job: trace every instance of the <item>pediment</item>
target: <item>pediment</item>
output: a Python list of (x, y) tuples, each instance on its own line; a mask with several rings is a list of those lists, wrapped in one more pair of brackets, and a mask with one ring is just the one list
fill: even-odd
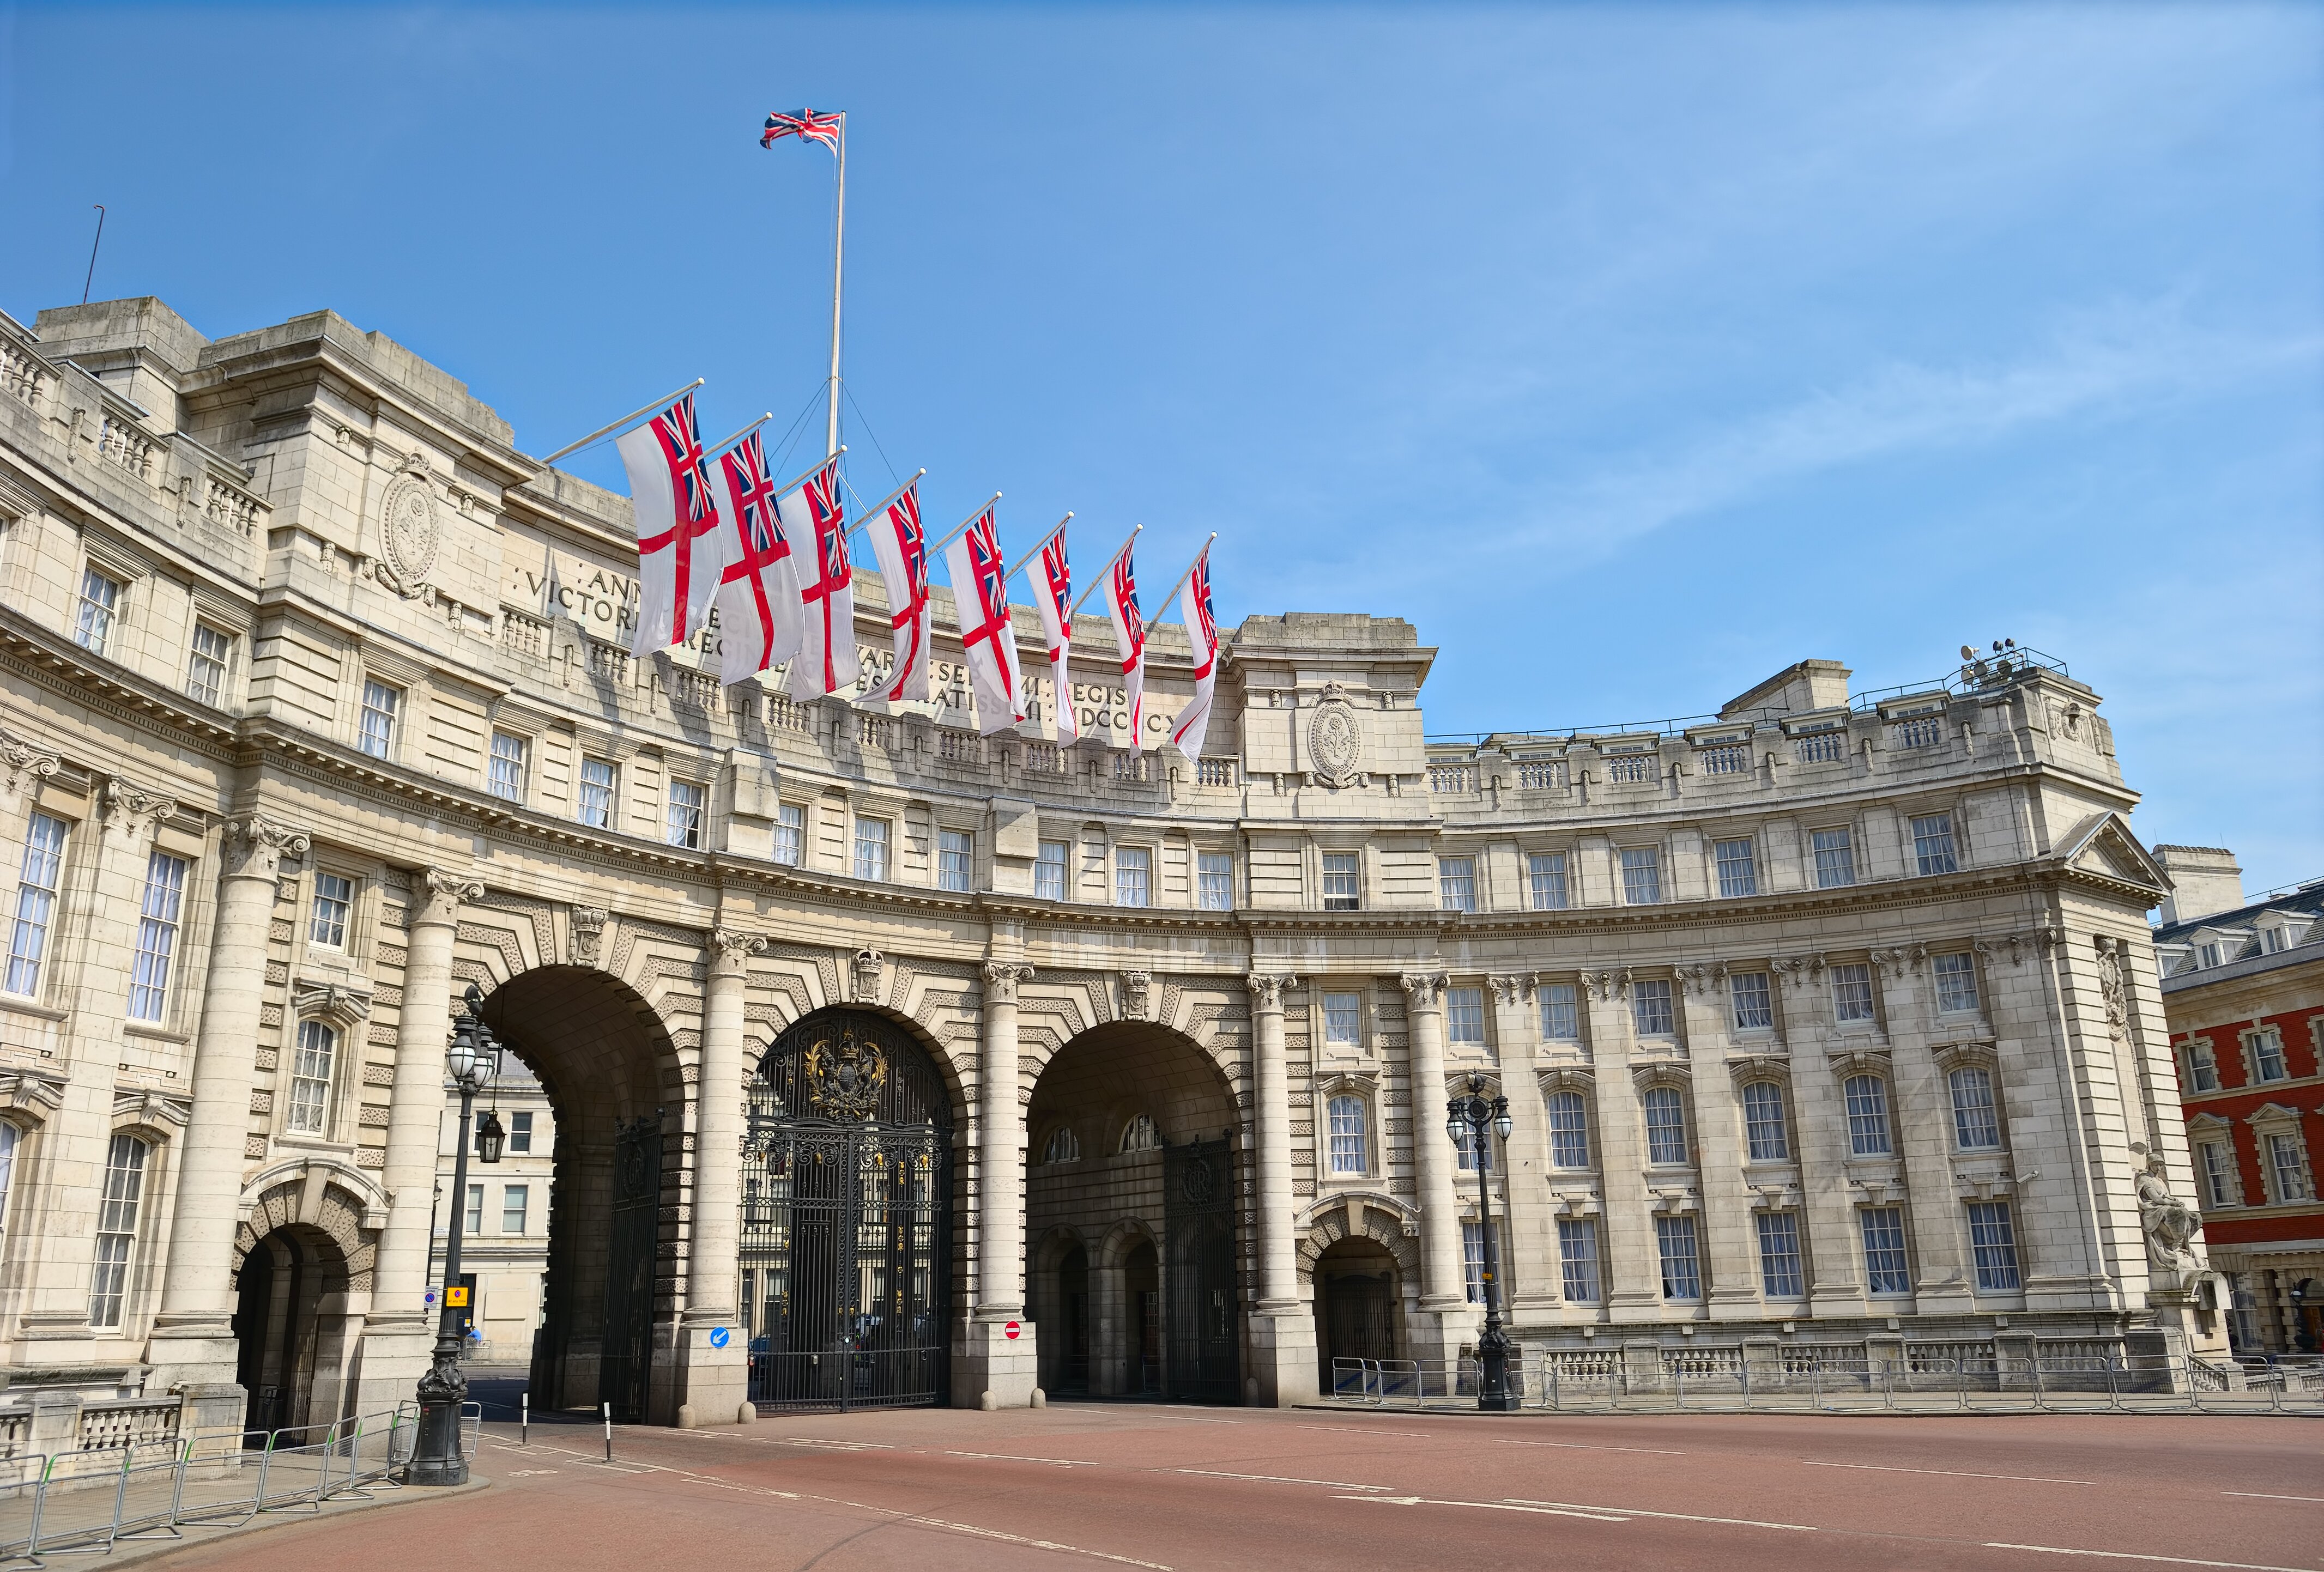
[(2172, 889), (2172, 881), (2136, 838), (2120, 814), (2108, 810), (2089, 817), (2061, 846), (2055, 859), (2068, 868), (2153, 890), (2158, 897)]

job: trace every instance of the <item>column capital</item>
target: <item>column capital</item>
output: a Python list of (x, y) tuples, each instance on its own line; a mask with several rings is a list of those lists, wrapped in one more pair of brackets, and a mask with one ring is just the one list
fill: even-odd
[(993, 961), (984, 963), (983, 970), (989, 1003), (1012, 1006), (1018, 1002), (1018, 985), (1035, 977), (1035, 969), (1030, 965)]
[(1276, 1012), (1281, 1010), (1283, 991), (1298, 985), (1300, 979), (1294, 972), (1267, 973), (1253, 971), (1246, 977), (1246, 986), (1250, 992), (1255, 1007), (1263, 1011)]
[(272, 880), (278, 876), (281, 860), (287, 856), (304, 856), (311, 844), (309, 832), (294, 829), (254, 813), (242, 818), (229, 821), (222, 827), (226, 878)]
[(1512, 1006), (1536, 997), (1538, 984), (1537, 972), (1528, 972), (1489, 975), (1489, 984), (1501, 1003)]
[(462, 902), (480, 900), (485, 890), (483, 882), (447, 869), (430, 867), (420, 870), (415, 881), (415, 894), (421, 897), (413, 922), (450, 926), (457, 922), (457, 907)]
[(146, 791), (119, 775), (110, 777), (102, 789), (101, 820), (106, 828), (121, 830), (133, 843), (151, 833), (160, 821), (174, 816), (179, 805), (177, 799), (163, 793)]
[(58, 771), (61, 765), (61, 756), (53, 750), (0, 727), (0, 787), (13, 795), (28, 782), (34, 786)]
[(711, 976), (738, 977), (744, 974), (748, 957), (763, 951), (767, 942), (762, 936), (722, 927), (712, 930), (709, 936), (712, 951)]
[(1403, 972), (1399, 976), (1399, 980), (1410, 1005), (1416, 1008), (1432, 1009), (1441, 1007), (1449, 981), (1448, 974), (1441, 970)]

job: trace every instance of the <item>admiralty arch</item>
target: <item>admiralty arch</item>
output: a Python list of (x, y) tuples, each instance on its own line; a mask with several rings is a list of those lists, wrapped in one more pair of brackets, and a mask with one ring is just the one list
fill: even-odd
[[(431, 1346), (428, 1274), (447, 1030), (466, 990), (556, 1110), (547, 1287), (532, 1353), (531, 1401), (680, 1425), (730, 1422), (757, 1403), (1020, 1403), (1081, 1393), (1276, 1405), (1314, 1395), (1339, 1359), (1458, 1359), (1480, 1332), (1480, 1179), (1491, 1188), (1515, 1339), (1539, 1358), (1641, 1362), (1683, 1346), (2090, 1344), (2223, 1351), (2199, 1249), (2142, 1231), (2141, 1186), (2193, 1193), (2145, 916), (2167, 887), (2137, 839), (2099, 695), (2052, 658), (2011, 651), (1891, 693), (1856, 694), (1842, 665), (1803, 658), (1692, 722), (1443, 740), (1424, 731), (1432, 647), (1392, 615), (1254, 615), (1230, 630), (1205, 758), (1131, 748), (1114, 689), (1047, 690), (1018, 731), (978, 736), (945, 605), (931, 705), (794, 704), (770, 682), (721, 688), (695, 648), (633, 661), (622, 624), (635, 556), (627, 501), (534, 461), (455, 376), (327, 312), (213, 340), (148, 298), (0, 317), (0, 913), (11, 924), (0, 1023), (0, 1353), (18, 1389), (240, 1415), (256, 1347), (288, 1348), (275, 1395), (283, 1423), (379, 1408), (410, 1393)], [(1470, 1152), (1444, 1135), (1442, 1099), (1475, 1076), (1512, 1102), (1514, 1135)], [(1155, 635), (1147, 694), (1157, 736), (1193, 691), (1182, 631)], [(884, 660), (888, 621), (875, 575), (859, 570), (860, 642)], [(1079, 745), (1043, 740), (1056, 702), (1080, 711)], [(1093, 672), (1111, 646), (1103, 619), (1081, 620)]]

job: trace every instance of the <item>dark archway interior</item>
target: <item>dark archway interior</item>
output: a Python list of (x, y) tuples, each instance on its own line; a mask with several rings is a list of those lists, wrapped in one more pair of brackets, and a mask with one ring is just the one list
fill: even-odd
[(1333, 1392), (1336, 1360), (1392, 1360), (1405, 1357), (1402, 1290), (1397, 1262), (1388, 1248), (1372, 1238), (1351, 1237), (1335, 1242), (1317, 1257), (1314, 1272), (1316, 1335), (1322, 1390)]
[[(247, 1393), (244, 1430), (263, 1432), (329, 1422), (337, 1417), (337, 1393), (317, 1380), (318, 1368), (328, 1374), (342, 1369), (346, 1330), (347, 1263), (337, 1242), (318, 1228), (292, 1223), (269, 1231), (245, 1254), (236, 1276), (237, 1300), (232, 1323), (238, 1342), (237, 1380)], [(285, 1444), (300, 1445), (308, 1438), (293, 1435)]]

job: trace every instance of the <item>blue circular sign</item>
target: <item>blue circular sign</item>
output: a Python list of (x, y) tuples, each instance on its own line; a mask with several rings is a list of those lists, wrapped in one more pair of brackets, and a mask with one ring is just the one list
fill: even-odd
[(729, 1332), (725, 1327), (718, 1327), (712, 1329), (708, 1336), (711, 1347), (722, 1349), (727, 1346), (729, 1341)]

